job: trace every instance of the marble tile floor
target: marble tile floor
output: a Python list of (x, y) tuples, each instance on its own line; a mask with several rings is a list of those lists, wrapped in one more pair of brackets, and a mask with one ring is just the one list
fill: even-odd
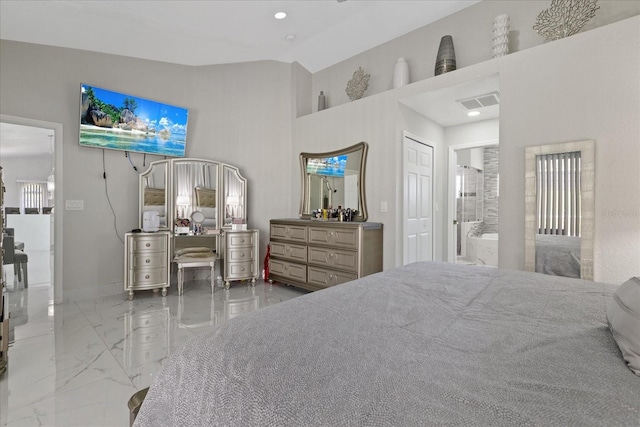
[[(307, 293), (301, 289), (258, 281), (254, 288), (243, 282), (232, 283), (231, 289), (217, 288), (212, 296), (208, 280), (185, 281), (184, 295), (177, 297), (176, 284), (172, 285), (168, 296), (163, 298), (158, 291), (137, 291), (133, 301), (128, 301), (125, 293), (111, 296), (56, 305), (52, 305), (52, 288), (49, 282), (30, 281), (27, 289), (13, 278), (13, 268), (7, 268), (6, 273), (13, 341), (8, 352), (8, 370), (0, 379), (0, 425), (9, 427), (26, 426), (127, 426), (129, 422), (127, 403), (133, 393), (151, 384), (164, 359), (173, 351), (195, 336), (208, 333), (232, 318), (249, 311), (285, 301)], [(30, 259), (29, 278), (39, 267)]]

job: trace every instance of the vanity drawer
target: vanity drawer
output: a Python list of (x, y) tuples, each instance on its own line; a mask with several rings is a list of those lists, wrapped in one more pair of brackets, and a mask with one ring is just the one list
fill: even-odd
[(150, 253), (148, 254), (134, 254), (130, 255), (130, 264), (129, 268), (133, 269), (156, 268), (163, 268), (166, 264), (166, 253)]
[(153, 268), (155, 269), (131, 270), (129, 272), (129, 282), (132, 287), (139, 287), (152, 286), (159, 287), (156, 285), (160, 284), (168, 286), (166, 279), (167, 273), (167, 268)]
[(315, 247), (309, 246), (308, 251), (308, 260), (309, 264), (312, 264), (346, 270), (352, 272), (357, 273), (358, 261), (358, 256), (357, 252), (332, 249), (333, 248)]
[(250, 232), (226, 232), (227, 240), (227, 249), (237, 247), (243, 247), (247, 246), (252, 247), (256, 244), (256, 233), (252, 231)]
[(253, 261), (255, 259), (254, 255), (255, 251), (253, 247), (249, 247), (247, 248), (235, 248), (227, 249), (227, 262)]
[(256, 263), (252, 262), (241, 262), (235, 263), (231, 262), (226, 264), (227, 271), (225, 272), (225, 276), (227, 280), (238, 280), (245, 279), (248, 277), (256, 277), (257, 273), (255, 269)]
[[(129, 314), (128, 324), (130, 324), (132, 331), (145, 330), (149, 327), (153, 329), (159, 327), (166, 328), (170, 318), (170, 312), (166, 311), (162, 309), (139, 313)], [(133, 334), (136, 332), (130, 332)]]
[(335, 246), (345, 248), (357, 250), (358, 248), (359, 234), (359, 229), (356, 228), (320, 227), (309, 226), (309, 243)]
[(270, 233), (271, 239), (286, 240), (302, 243), (307, 243), (307, 227), (305, 226), (277, 224), (270, 224)]
[(307, 261), (307, 248), (306, 246), (270, 241), (270, 256), (285, 258), (290, 260), (295, 261), (306, 263)]
[(328, 287), (333, 286), (357, 279), (357, 274), (353, 274), (330, 270), (309, 266), (308, 269), (308, 284), (324, 287)]
[(133, 238), (131, 241), (131, 253), (163, 252), (167, 249), (167, 240), (164, 235), (159, 235), (155, 236), (144, 236)]
[(308, 266), (275, 259), (269, 259), (269, 268), (270, 276), (280, 276), (281, 280), (286, 281), (286, 279), (290, 279), (302, 282), (306, 282), (307, 276), (307, 267)]

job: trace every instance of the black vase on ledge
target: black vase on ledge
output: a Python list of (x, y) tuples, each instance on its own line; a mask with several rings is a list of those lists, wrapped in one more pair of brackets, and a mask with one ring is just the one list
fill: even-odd
[(456, 65), (455, 52), (453, 43), (452, 36), (448, 35), (444, 35), (441, 39), (436, 59), (435, 68), (435, 74), (436, 76), (456, 69)]

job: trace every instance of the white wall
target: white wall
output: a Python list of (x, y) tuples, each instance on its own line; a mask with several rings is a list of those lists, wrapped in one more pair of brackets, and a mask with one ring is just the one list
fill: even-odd
[[(596, 165), (595, 176), (595, 280), (619, 283), (638, 273), (640, 266), (640, 169), (640, 53), (638, 46), (640, 31), (640, 18), (636, 17), (552, 43), (515, 55), (512, 61), (505, 61), (501, 71), (500, 166), (500, 210), (511, 215), (500, 215), (500, 236), (512, 236), (513, 243), (500, 246), (500, 263), (511, 268), (523, 268), (524, 242), (524, 173), (524, 150), (526, 146), (590, 139), (595, 140)], [(616, 67), (610, 65), (622, 61), (624, 65)], [(612, 217), (608, 212), (622, 212)]]
[[(187, 140), (187, 156), (210, 158), (237, 165), (248, 180), (248, 213), (251, 226), (261, 229), (261, 248), (263, 252), (268, 238), (268, 218), (282, 215), (289, 210), (288, 186), (294, 166), (282, 152), (291, 153), (291, 65), (271, 61), (207, 67), (190, 67), (76, 50), (43, 46), (2, 40), (0, 46), (0, 112), (5, 115), (62, 123), (64, 131), (63, 153), (64, 175), (63, 193), (66, 200), (84, 200), (84, 211), (65, 211), (63, 227), (64, 260), (63, 265), (65, 299), (70, 295), (90, 295), (99, 288), (117, 289), (123, 280), (123, 233), (137, 227), (138, 176), (121, 151), (102, 150), (78, 146), (80, 83), (85, 83), (189, 108), (189, 126)], [(145, 170), (142, 154), (132, 154), (132, 162), (141, 170)], [(105, 164), (111, 208), (105, 194), (105, 181), (103, 177), (103, 160)], [(160, 157), (147, 155), (146, 164)], [(116, 214), (115, 227), (111, 206)]]
[[(524, 269), (524, 146), (587, 139), (596, 139), (596, 230), (595, 279), (615, 283), (637, 274), (637, 267), (640, 263), (640, 193), (636, 190), (640, 177), (640, 126), (637, 119), (640, 115), (639, 98), (640, 52), (637, 48), (640, 18), (635, 17), (617, 23), (500, 58), (480, 63), (394, 90), (384, 92), (296, 119), (294, 123), (293, 141), (294, 153), (346, 146), (363, 139), (370, 144), (366, 181), (370, 220), (384, 222), (385, 232), (384, 269), (399, 264), (401, 211), (392, 209), (387, 213), (379, 213), (380, 200), (389, 200), (400, 192), (401, 129), (411, 121), (413, 132), (429, 140), (436, 131), (415, 117), (409, 117), (404, 107), (398, 107), (398, 100), (500, 73), (501, 100), (499, 130), (500, 140), (500, 196), (501, 200), (500, 237), (500, 267), (512, 269)], [(441, 145), (444, 139), (436, 141), (437, 181), (436, 197), (441, 207), (446, 204), (446, 155)], [(444, 220), (440, 211), (436, 227), (443, 228)], [(624, 67), (610, 67), (624, 57)], [(441, 230), (438, 245), (446, 249)]]

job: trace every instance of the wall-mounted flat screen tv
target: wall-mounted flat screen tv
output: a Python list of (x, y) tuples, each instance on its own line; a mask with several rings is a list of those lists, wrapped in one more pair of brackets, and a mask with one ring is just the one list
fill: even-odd
[(344, 176), (347, 159), (347, 154), (338, 156), (323, 158), (311, 158), (307, 160), (307, 173), (312, 174), (328, 176), (342, 177)]
[(188, 114), (188, 109), (158, 102), (97, 87), (82, 83), (80, 102), (80, 129), (79, 142), (80, 146), (119, 150), (173, 157), (185, 157)]

